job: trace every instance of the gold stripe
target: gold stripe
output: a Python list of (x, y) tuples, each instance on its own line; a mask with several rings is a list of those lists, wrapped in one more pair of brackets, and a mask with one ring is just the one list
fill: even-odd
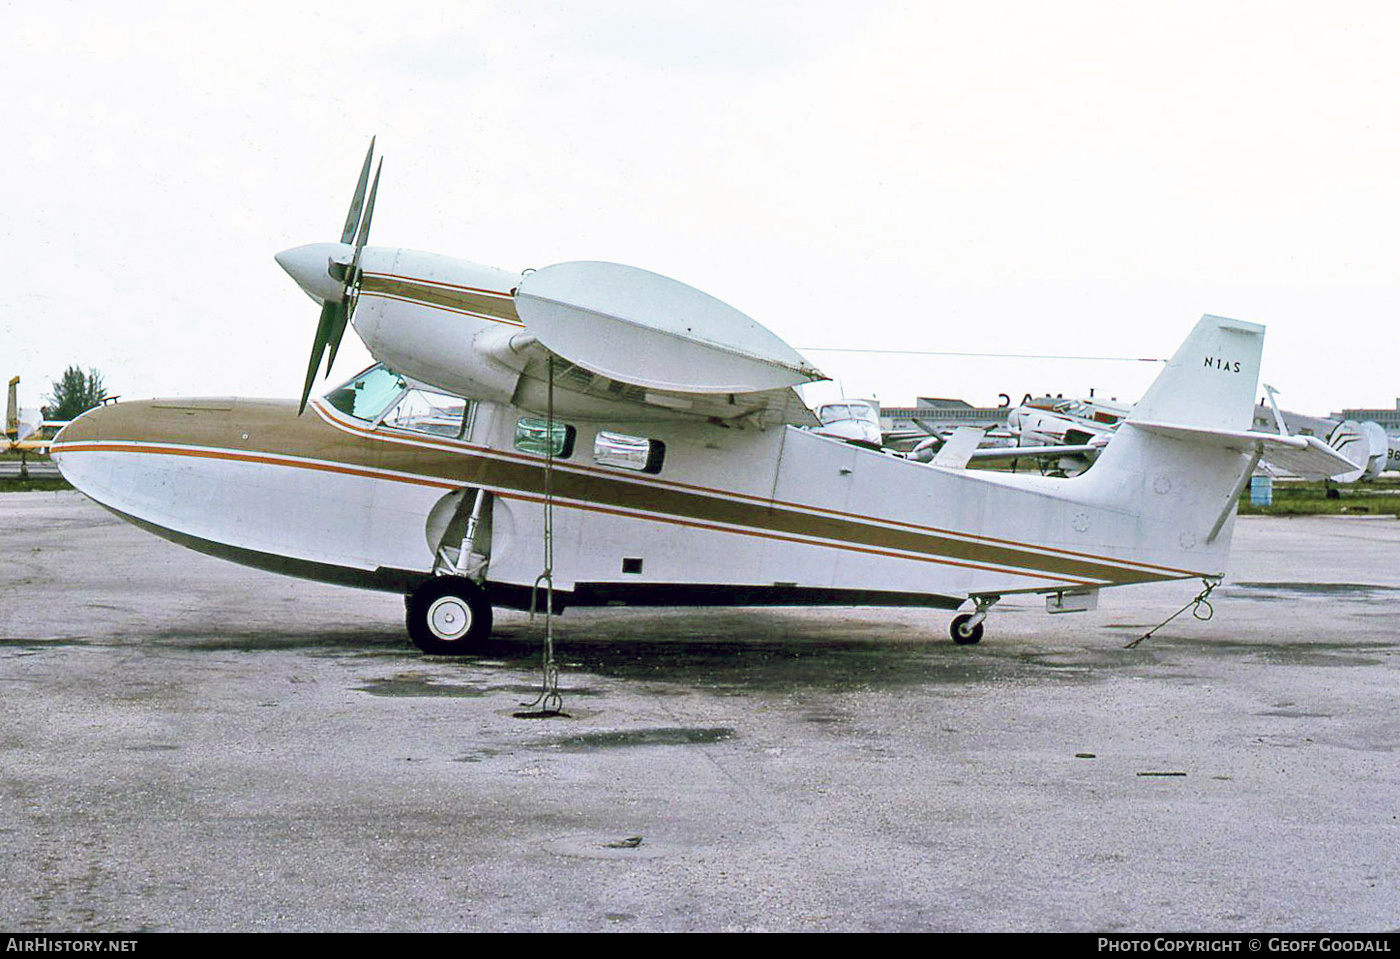
[[(662, 523), (693, 529), (727, 533), (810, 546), (817, 546), (920, 562), (1016, 575), (1081, 586), (1101, 585), (1103, 581), (1068, 579), (1062, 576), (1022, 569), (1005, 569), (974, 562), (961, 562), (925, 549), (898, 552), (899, 547), (881, 548), (876, 545), (862, 546), (850, 541), (828, 541), (797, 531), (787, 533), (750, 527), (735, 528), (685, 517), (642, 512), (638, 508), (612, 507), (591, 502), (558, 502), (556, 498), (555, 507)], [(259, 455), (234, 451), (141, 443), (112, 442), (65, 443), (61, 452), (112, 452), (183, 456), (311, 470), (449, 490), (460, 488), (461, 483), (376, 469), (349, 467), (341, 464), (310, 461), (296, 457)], [(502, 498), (542, 504), (545, 497), (517, 489), (499, 490)], [(471, 485), (489, 485), (478, 482)]]
[(513, 325), (523, 326), (515, 311), (513, 299), (508, 294), (384, 274), (365, 273), (360, 286), (360, 294), (411, 302), (468, 314)]
[[(805, 504), (758, 498), (728, 491), (670, 481), (617, 476), (613, 473), (573, 463), (555, 461), (555, 476), (572, 475), (580, 484), (591, 480), (616, 485), (640, 487), (647, 492), (631, 496), (661, 497), (655, 503), (677, 495), (694, 494), (692, 501), (728, 505), (737, 509), (760, 510), (770, 515), (777, 511), (789, 511), (798, 516), (806, 516), (814, 524), (822, 523), (858, 526), (910, 537), (937, 538), (965, 545), (969, 550), (1000, 549), (1059, 557), (1071, 563), (1106, 564), (1100, 567), (1119, 573), (1126, 571), (1167, 575), (1149, 575), (1130, 581), (1137, 582), (1201, 575), (1192, 571), (1045, 546), (1036, 546), (983, 535), (852, 514)], [(332, 426), (381, 443), (407, 444), (445, 454), (453, 459), (476, 455), (492, 459), (504, 459), (539, 470), (541, 462), (537, 456), (485, 448), (458, 441), (426, 441), (419, 433), (409, 437), (381, 427), (375, 431), (340, 419), (339, 413), (319, 403), (316, 409)], [(697, 507), (681, 513), (718, 519), (723, 506)], [(620, 499), (617, 495), (605, 498), (601, 490), (580, 498), (603, 501)], [(535, 488), (542, 492), (542, 481)], [(420, 461), (420, 468), (429, 464)]]
[[(543, 494), (544, 462), (527, 455), (484, 450), (464, 444), (448, 448), (409, 441), (399, 436), (353, 434), (336, 424), (293, 415), (293, 403), (240, 400), (230, 411), (161, 408), (148, 403), (119, 404), (74, 424), (58, 452), (100, 448), (101, 434), (122, 438), (155, 434), (167, 440), (159, 448), (172, 453), (194, 446), (206, 448), (189, 455), (220, 456), (379, 477), (433, 487), (480, 486), (524, 496)], [(1196, 575), (1194, 571), (1157, 567), (1004, 541), (968, 538), (920, 527), (893, 527), (849, 514), (823, 513), (798, 505), (739, 499), (700, 489), (639, 482), (575, 466), (555, 470), (554, 493), (600, 512), (610, 508), (641, 512), (648, 518), (725, 528), (736, 527), (771, 537), (829, 542), (847, 550), (924, 555), (960, 566), (1005, 572), (1012, 570), (1053, 581), (1133, 583)]]

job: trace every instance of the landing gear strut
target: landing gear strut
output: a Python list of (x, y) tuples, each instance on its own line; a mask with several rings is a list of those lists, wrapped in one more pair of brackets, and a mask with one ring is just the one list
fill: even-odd
[(458, 655), (474, 651), (488, 638), (492, 625), (492, 608), (484, 590), (469, 578), (458, 576), (438, 576), (420, 585), (406, 598), (406, 624), (410, 637), (416, 646), (425, 653), (440, 655)]
[(971, 597), (975, 605), (974, 612), (960, 614), (953, 619), (950, 626), (950, 633), (954, 642), (959, 645), (974, 645), (982, 639), (984, 631), (983, 623), (990, 608), (1001, 597), (994, 596), (977, 596)]

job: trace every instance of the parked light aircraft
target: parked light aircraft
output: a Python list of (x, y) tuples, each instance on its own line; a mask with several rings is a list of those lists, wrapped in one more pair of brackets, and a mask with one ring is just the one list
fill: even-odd
[[(525, 608), (551, 583), (556, 605), (869, 605), (972, 608), (952, 620), (957, 643), (977, 642), (991, 604), (1009, 594), (1044, 594), (1052, 612), (1090, 608), (1101, 586), (1223, 576), (1238, 496), (1261, 455), (1286, 459), (1299, 471), (1336, 472), (1337, 455), (1316, 439), (1248, 432), (1265, 328), (1215, 316), (1204, 316), (1088, 472), (1070, 479), (971, 471), (957, 450), (927, 465), (824, 435), (793, 387), (825, 377), (776, 335), (732, 307), (675, 280), (615, 263), (567, 262), (520, 274), (408, 249), (366, 245), (379, 177), (367, 194), (369, 154), (340, 239), (286, 250), (275, 258), (322, 310), (302, 401), (175, 399), (117, 403), (76, 419), (53, 444), (53, 456), (75, 487), (136, 525), (198, 550), (268, 570), (336, 583), (403, 592), (411, 639), (431, 654), (467, 651), (490, 633), (493, 606)], [(379, 363), (308, 403), (312, 381), (326, 353), (328, 366), (349, 323)]]
[(878, 404), (873, 401), (860, 399), (843, 399), (818, 405), (814, 411), (821, 425), (813, 429), (820, 434), (875, 449), (882, 448), (887, 439), (881, 429), (878, 411)]
[(1333, 477), (1338, 482), (1349, 483), (1361, 480), (1375, 480), (1384, 470), (1400, 468), (1400, 441), (1393, 437), (1388, 436), (1384, 428), (1374, 421), (1333, 420), (1334, 425), (1327, 435), (1327, 443), (1357, 464), (1354, 469)]
[(1018, 437), (1022, 446), (1043, 445), (1047, 446), (1070, 445), (1082, 445), (1111, 431), (1130, 411), (1131, 405), (1093, 399), (1068, 399), (1047, 397), (1036, 399), (1028, 398), (1007, 414), (1007, 425)]
[(46, 454), (53, 440), (69, 421), (44, 419), (35, 424), (32, 420), (27, 420), (18, 404), (17, 388), (21, 378), (16, 376), (9, 380), (5, 426), (6, 450), (24, 453)]
[[(1053, 461), (1057, 475), (1074, 475), (1088, 468), (1130, 409), (1127, 405), (1097, 400), (1067, 400), (1061, 397), (1045, 397), (1033, 400), (1028, 394), (1022, 403), (1008, 412), (1005, 432), (1008, 436), (988, 445), (984, 436), (979, 446), (970, 456), (970, 462), (979, 465), (997, 461), (1033, 459), (1043, 462)], [(915, 446), (915, 458), (929, 459), (942, 441), (941, 438)]]
[[(1058, 459), (1058, 468), (1069, 474), (1087, 469), (1132, 406), (1093, 399), (1070, 399), (1047, 397), (1026, 400), (1008, 414), (1008, 428), (1017, 436), (1016, 454)], [(1257, 431), (1325, 437), (1325, 442), (1347, 460), (1348, 466), (1329, 478), (1342, 483), (1376, 479), (1382, 471), (1400, 464), (1400, 445), (1376, 423), (1310, 417), (1278, 409), (1273, 398), (1275, 391), (1266, 384), (1268, 402), (1256, 406), (1251, 427)], [(979, 450), (974, 457), (982, 459), (1007, 459), (1014, 454), (1009, 449)], [(1266, 456), (1260, 468), (1268, 472), (1281, 472)]]

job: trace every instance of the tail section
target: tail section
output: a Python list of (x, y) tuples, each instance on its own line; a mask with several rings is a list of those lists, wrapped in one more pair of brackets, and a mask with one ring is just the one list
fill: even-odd
[(1199, 322), (1107, 445), (1097, 462), (1083, 477), (1091, 502), (1136, 516), (1133, 552), (1159, 564), (1212, 577), (1223, 575), (1237, 499), (1262, 454), (1264, 434), (1250, 433), (1261, 360), (1264, 326), (1208, 315)]
[(9, 381), (5, 430), (5, 434), (11, 442), (17, 440), (20, 428), (17, 401), (17, 386), (20, 380), (20, 376), (15, 376)]
[(1134, 429), (1198, 446), (1219, 448), (1249, 457), (1251, 471), (1261, 458), (1305, 478), (1323, 479), (1354, 467), (1348, 456), (1313, 437), (1259, 433), (1250, 430), (1262, 351), (1264, 326), (1207, 315), (1201, 320), (1126, 420)]
[(1265, 328), (1260, 325), (1205, 314), (1128, 417), (1128, 423), (1154, 423), (1210, 430), (1245, 431), (1251, 426), (1261, 360)]
[(1238, 498), (1262, 457), (1299, 475), (1328, 476), (1350, 465), (1348, 460), (1316, 438), (1250, 432), (1262, 353), (1264, 326), (1207, 315), (1200, 321), (1107, 445), (1095, 466), (1084, 475), (1090, 502), (1137, 517), (1133, 550), (1160, 564), (1206, 576), (1223, 575)]

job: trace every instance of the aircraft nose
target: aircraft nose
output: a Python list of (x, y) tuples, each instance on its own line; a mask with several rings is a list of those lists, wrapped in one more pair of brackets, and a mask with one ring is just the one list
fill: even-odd
[(50, 457), (66, 480), (77, 489), (86, 492), (93, 452), (101, 449), (106, 441), (123, 439), (129, 430), (119, 422), (128, 414), (122, 407), (128, 404), (110, 404), (89, 410), (63, 427), (54, 438), (50, 448)]
[(95, 407), (85, 412), (62, 427), (53, 440), (54, 451), (57, 452), (59, 447), (82, 442), (89, 442), (103, 439), (115, 415), (113, 411), (118, 408), (118, 404), (114, 403)]
[(192, 464), (246, 437), (246, 426), (234, 421), (231, 414), (238, 401), (229, 397), (190, 398), (124, 401), (92, 409), (67, 425), (54, 440), (50, 454), (65, 479), (74, 487), (101, 504), (125, 514), (151, 516), (170, 503), (192, 496), (196, 502), (203, 502), (198, 479), (191, 481)]
[(323, 304), (328, 301), (339, 302), (343, 295), (344, 281), (331, 275), (331, 263), (346, 266), (353, 260), (354, 248), (345, 243), (314, 243), (288, 249), (275, 254), (275, 260), (313, 300)]

